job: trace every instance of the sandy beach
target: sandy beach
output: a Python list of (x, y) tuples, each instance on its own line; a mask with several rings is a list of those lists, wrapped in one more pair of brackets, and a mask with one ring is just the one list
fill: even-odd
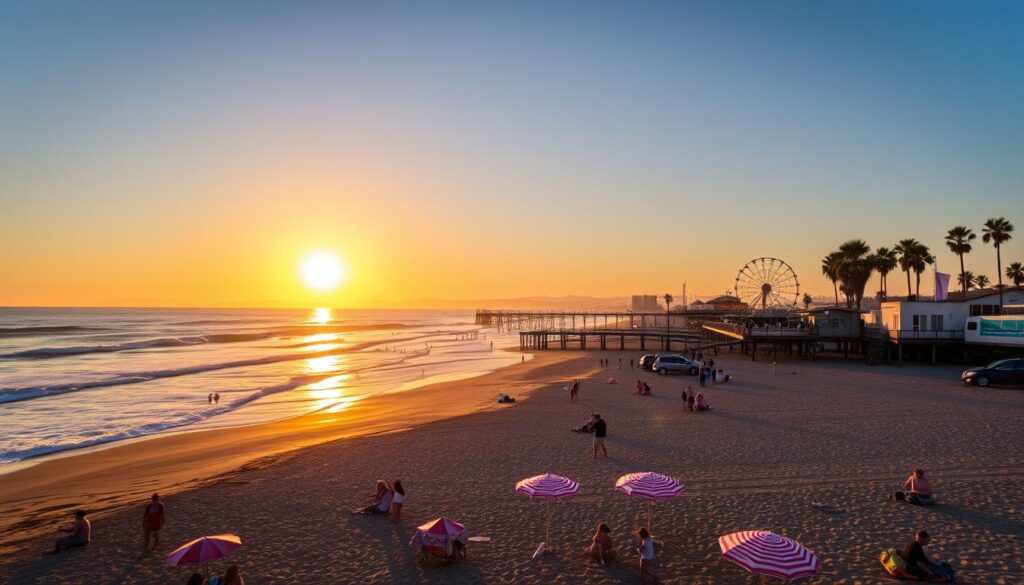
[[(618, 353), (548, 352), (529, 364), (507, 368), (483, 377), (416, 391), (437, 406), (431, 414), (407, 418), (402, 394), (364, 408), (392, 408), (408, 431), (349, 438), (294, 450), (298, 446), (343, 436), (336, 428), (310, 432), (310, 419), (244, 429), (185, 434), (59, 459), (3, 477), (0, 489), (5, 534), (16, 517), (35, 516), (28, 528), (55, 517), (41, 508), (99, 503), (110, 510), (95, 517), (92, 546), (42, 558), (51, 536), (20, 543), (4, 559), (0, 583), (184, 583), (189, 572), (166, 566), (163, 556), (174, 546), (202, 534), (237, 532), (246, 544), (228, 559), (239, 563), (248, 583), (636, 583), (634, 530), (644, 519), (644, 504), (612, 490), (616, 478), (626, 472), (651, 470), (678, 476), (687, 486), (682, 498), (655, 503), (653, 530), (663, 543), (658, 571), (664, 583), (761, 583), (720, 557), (717, 536), (742, 529), (770, 529), (798, 540), (821, 557), (821, 572), (808, 583), (874, 583), (887, 581), (876, 559), (881, 549), (903, 546), (917, 528), (931, 531), (930, 558), (952, 562), (964, 583), (1019, 583), (1024, 581), (1024, 464), (1022, 460), (1024, 393), (1014, 389), (962, 387), (953, 367), (868, 368), (857, 362), (782, 362), (773, 376), (767, 364), (724, 354), (716, 359), (736, 380), (706, 389), (711, 413), (684, 412), (679, 391), (696, 379), (617, 370)], [(419, 564), (406, 545), (416, 525), (442, 514), (465, 524), (471, 536), (490, 536), (490, 542), (470, 544), (468, 562), (444, 568)], [(513, 493), (515, 481), (544, 471), (561, 474), (581, 482), (581, 495), (552, 504), (554, 555), (530, 560), (544, 529), (543, 504)], [(408, 496), (401, 523), (391, 524), (381, 517), (352, 516), (347, 509), (364, 502), (377, 478), (404, 480)], [(147, 490), (188, 488), (166, 497), (168, 520), (159, 551), (143, 552), (138, 518)], [(927, 510), (891, 501), (890, 492), (917, 465), (928, 470), (940, 504)], [(622, 562), (600, 568), (579, 555), (600, 520), (609, 524)], [(590, 437), (568, 432), (597, 410), (609, 425), (608, 459), (590, 459)], [(237, 451), (289, 452), (227, 474)], [(503, 408), (490, 404), (498, 391), (519, 392), (539, 385), (530, 399)], [(572, 376), (586, 374), (579, 403), (571, 404), (562, 387)], [(452, 402), (464, 407), (467, 400), (479, 400), (479, 413), (443, 419)], [(649, 381), (655, 395), (641, 399), (630, 392), (637, 377)], [(66, 489), (68, 479), (84, 482), (80, 495)], [(345, 414), (358, 423), (358, 402)], [(611, 359), (612, 368), (597, 368), (599, 357)]]

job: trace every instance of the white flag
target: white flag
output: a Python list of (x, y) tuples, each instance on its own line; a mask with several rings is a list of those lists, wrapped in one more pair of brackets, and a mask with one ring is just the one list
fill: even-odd
[(935, 272), (935, 301), (942, 301), (948, 299), (948, 288), (950, 280), (950, 274), (946, 273)]

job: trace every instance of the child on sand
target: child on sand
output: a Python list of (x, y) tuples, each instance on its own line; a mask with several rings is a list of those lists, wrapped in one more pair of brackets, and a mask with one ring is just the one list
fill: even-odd
[(398, 522), (401, 518), (401, 512), (405, 497), (404, 487), (403, 486), (400, 479), (395, 479), (392, 485), (392, 489), (394, 493), (391, 503), (390, 514), (390, 522)]
[(653, 573), (655, 562), (655, 549), (654, 540), (650, 535), (646, 528), (639, 528), (638, 535), (641, 541), (638, 551), (640, 558), (639, 564), (641, 585), (646, 583), (649, 576), (655, 585), (659, 583), (657, 576)]
[(614, 544), (610, 536), (610, 530), (606, 523), (600, 523), (592, 539), (592, 543), (585, 552), (592, 559), (604, 565), (615, 560)]

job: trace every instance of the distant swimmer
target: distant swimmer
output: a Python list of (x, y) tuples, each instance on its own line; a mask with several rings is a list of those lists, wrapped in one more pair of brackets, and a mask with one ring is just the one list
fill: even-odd
[(220, 397), (219, 393), (214, 393), (213, 398), (214, 404), (219, 404), (219, 401)]

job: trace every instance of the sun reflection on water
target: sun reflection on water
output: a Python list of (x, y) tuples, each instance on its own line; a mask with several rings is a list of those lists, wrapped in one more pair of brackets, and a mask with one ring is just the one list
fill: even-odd
[(319, 324), (326, 324), (332, 322), (332, 312), (330, 308), (324, 307), (319, 307), (314, 309), (310, 321)]

